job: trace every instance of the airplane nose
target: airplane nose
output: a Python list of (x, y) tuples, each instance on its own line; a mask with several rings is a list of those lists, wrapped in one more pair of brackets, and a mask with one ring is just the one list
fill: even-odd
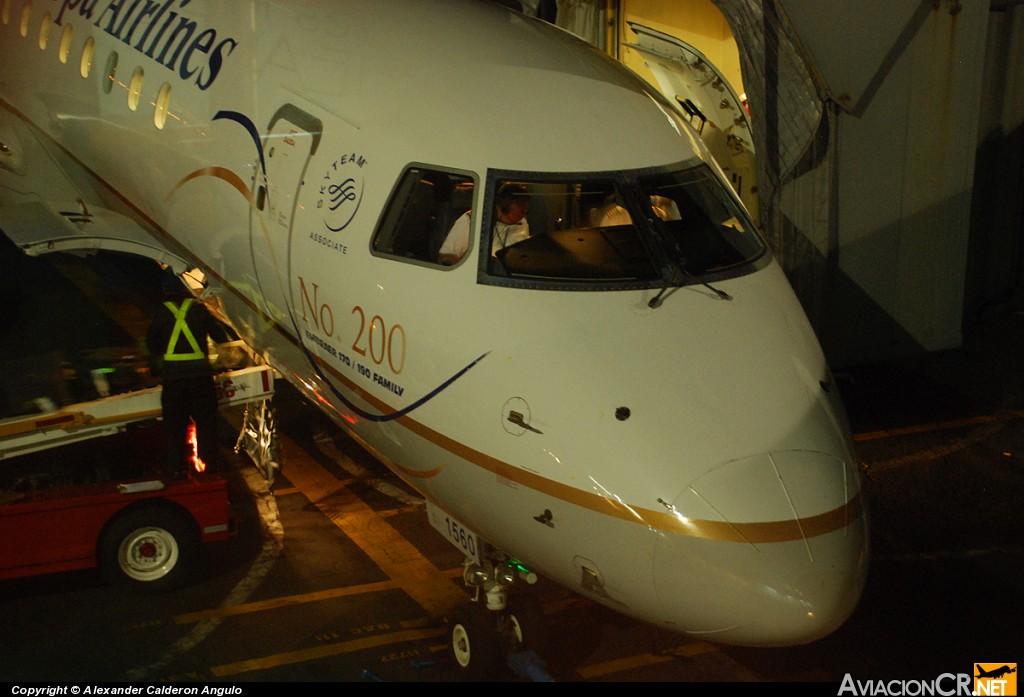
[(868, 534), (859, 476), (854, 464), (829, 454), (811, 451), (784, 451), (758, 455), (724, 463), (695, 480), (668, 507), (676, 519), (679, 533), (662, 535), (655, 550), (655, 583), (662, 606), (676, 610), (675, 617), (687, 617), (687, 625), (676, 628), (710, 640), (754, 646), (794, 645), (811, 642), (836, 630), (854, 610), (863, 589), (868, 561)]

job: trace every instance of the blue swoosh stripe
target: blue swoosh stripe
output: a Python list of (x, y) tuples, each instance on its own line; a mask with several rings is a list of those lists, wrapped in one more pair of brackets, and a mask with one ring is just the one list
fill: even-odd
[(250, 119), (245, 115), (239, 112), (224, 110), (219, 110), (213, 118), (213, 120), (224, 119), (232, 120), (240, 124), (247, 131), (254, 142), (259, 157), (261, 170), (265, 178), (266, 176), (266, 166), (262, 142), (258, 130)]
[(388, 422), (402, 417), (410, 413), (432, 399), (446, 389), (453, 383), (489, 355), (489, 351), (483, 354), (468, 364), (428, 393), (403, 409), (386, 414), (374, 414), (366, 411), (356, 406), (338, 390), (330, 379), (321, 371), (314, 358), (300, 338), (299, 343), (316, 374), (329, 386), (331, 391), (338, 400), (361, 418), (373, 422)]

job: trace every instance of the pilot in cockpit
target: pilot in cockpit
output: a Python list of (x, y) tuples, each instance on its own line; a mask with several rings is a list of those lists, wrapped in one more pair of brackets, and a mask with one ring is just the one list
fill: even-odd
[[(502, 186), (495, 199), (496, 218), (491, 240), (491, 254), (496, 254), (498, 250), (530, 237), (529, 226), (526, 216), (529, 206), (529, 198), (524, 186), (510, 183)], [(446, 265), (453, 265), (462, 258), (468, 249), (470, 229), (471, 211), (466, 211), (452, 226), (439, 251), (439, 263)]]

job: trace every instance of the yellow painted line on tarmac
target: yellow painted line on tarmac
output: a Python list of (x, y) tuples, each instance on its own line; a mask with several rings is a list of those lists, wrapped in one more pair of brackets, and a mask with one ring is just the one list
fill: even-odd
[[(432, 617), (445, 616), (454, 605), (466, 602), (466, 596), (450, 579), (462, 577), (462, 568), (440, 571), (377, 513), (348, 489), (351, 480), (341, 481), (322, 467), (286, 436), (278, 434), (287, 453), (288, 477), (293, 486), (287, 493), (301, 492), (389, 576), (389, 580), (297, 595), (179, 615), (174, 620), (180, 624), (262, 611), (349, 596), (399, 589), (408, 594)], [(262, 670), (391, 645), (441, 637), (446, 634), (446, 628), (415, 628), (275, 654), (211, 667), (211, 674), (221, 677)]]
[(349, 490), (346, 482), (341, 482), (282, 433), (281, 440), (287, 454), (288, 480), (304, 493), (311, 502), (358, 546), (391, 580), (398, 588), (405, 592), (432, 617), (439, 618), (448, 614), (452, 608), (466, 601), (467, 595), (452, 582), (376, 512)]
[[(288, 596), (255, 602), (182, 614), (174, 618), (175, 624), (189, 624), (213, 618), (221, 618), (265, 611), (275, 609), (300, 605), (305, 603), (329, 600), (337, 598), (381, 592), (398, 588), (397, 584), (392, 580), (329, 589), (305, 594)], [(464, 570), (460, 567), (438, 572), (449, 578), (460, 578)]]
[[(402, 631), (330, 644), (307, 649), (285, 652), (239, 662), (211, 667), (213, 676), (222, 677), (298, 663), (379, 647), (434, 638), (445, 634), (446, 630), (441, 628)], [(289, 468), (294, 462), (289, 459)]]
[(995, 414), (941, 422), (935, 422), (894, 429), (886, 429), (854, 435), (854, 440), (859, 442), (911, 435), (915, 435), (937, 431), (975, 426), (992, 423), (1013, 421), (1024, 418), (1024, 411), (1015, 410)]
[(311, 593), (288, 596), (262, 601), (254, 602), (178, 615), (174, 619), (176, 624), (185, 624), (192, 623), (215, 617), (220, 618), (260, 612), (273, 609), (296, 606), (301, 604), (357, 595), (381, 592), (397, 588), (397, 584), (393, 580), (330, 589)]
[(707, 653), (710, 653), (719, 651), (719, 647), (715, 645), (704, 642), (695, 642), (676, 647), (671, 653), (672, 656), (679, 657), (691, 657)]
[(588, 666), (577, 668), (576, 672), (581, 678), (588, 679), (599, 678), (611, 674), (648, 666), (669, 662), (675, 659), (672, 655), (640, 654)]

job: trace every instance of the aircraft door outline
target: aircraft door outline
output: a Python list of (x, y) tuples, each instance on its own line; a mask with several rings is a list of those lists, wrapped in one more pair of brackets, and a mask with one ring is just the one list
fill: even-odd
[(270, 121), (267, 132), (263, 139), (263, 168), (257, 167), (253, 184), (256, 209), (250, 217), (250, 243), (256, 279), (263, 294), (266, 314), (279, 324), (291, 327), (289, 277), (292, 227), (300, 193), (308, 166), (320, 143), (323, 127), (321, 120), (291, 103), (287, 103), (279, 107)]

